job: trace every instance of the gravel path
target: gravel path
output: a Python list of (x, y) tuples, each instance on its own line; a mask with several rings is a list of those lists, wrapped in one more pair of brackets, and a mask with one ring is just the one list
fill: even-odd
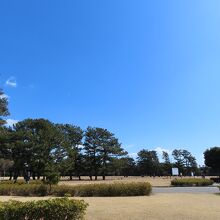
[(195, 194), (200, 193), (212, 193), (212, 194), (216, 193), (220, 193), (219, 189), (217, 188), (219, 187), (153, 187), (153, 188), (152, 192), (155, 193), (197, 193)]

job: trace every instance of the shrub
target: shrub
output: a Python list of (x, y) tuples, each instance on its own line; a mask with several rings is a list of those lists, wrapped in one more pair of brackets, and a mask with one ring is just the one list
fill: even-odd
[(60, 177), (58, 173), (53, 171), (50, 172), (52, 173), (48, 173), (47, 172), (46, 177), (45, 183), (49, 185), (49, 194), (51, 193), (52, 185), (52, 184), (57, 185), (59, 181)]
[(43, 184), (0, 184), (0, 195), (17, 196), (43, 196), (47, 195), (47, 186)]
[(0, 202), (0, 219), (9, 220), (56, 220), (76, 220), (83, 219), (88, 204), (81, 200), (70, 200), (66, 198), (59, 199), (54, 199), (37, 201), (25, 202), (23, 203), (18, 201)]
[(118, 196), (139, 196), (150, 195), (152, 188), (150, 184), (148, 183), (116, 183), (108, 184), (102, 183), (104, 184), (89, 184), (85, 185), (67, 186), (57, 186), (57, 187), (53, 189), (53, 194), (57, 196), (63, 196), (66, 194), (68, 194), (72, 196), (89, 197), (96, 196), (107, 197), (107, 196), (111, 197)]
[[(27, 184), (25, 181), (26, 180), (17, 180), (17, 182), (15, 183), (14, 182), (13, 180), (2, 180), (1, 182), (0, 180), (0, 185), (3, 184), (16, 184), (20, 185)], [(31, 180), (30, 179), (29, 184), (42, 184), (42, 180)]]
[(80, 197), (103, 196), (140, 196), (149, 195), (153, 189), (149, 183), (138, 183), (127, 183), (97, 184), (77, 185), (73, 186), (59, 185), (53, 185), (49, 193), (47, 185), (43, 184), (39, 185), (29, 184), (22, 185), (14, 184), (0, 184), (0, 195), (4, 195), (25, 196), (44, 196), (49, 194), (55, 196), (62, 197), (67, 196), (82, 196)]
[(209, 179), (197, 178), (185, 178), (181, 179), (176, 179), (171, 181), (171, 185), (176, 186), (208, 186), (213, 184), (213, 181)]
[(76, 190), (75, 186), (58, 185), (57, 185), (55, 186), (53, 186), (51, 192), (51, 194), (55, 196), (62, 197), (66, 196), (67, 193), (70, 196), (75, 196), (76, 192)]

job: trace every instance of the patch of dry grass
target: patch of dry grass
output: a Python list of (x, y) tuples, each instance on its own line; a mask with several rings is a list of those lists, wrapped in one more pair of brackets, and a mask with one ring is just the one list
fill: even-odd
[[(170, 186), (171, 184), (171, 180), (175, 179), (176, 177), (140, 177), (141, 176), (133, 177), (126, 177), (118, 176), (120, 177), (114, 176), (108, 176), (104, 182), (101, 178), (100, 176), (97, 181), (93, 180), (94, 181), (90, 181), (88, 177), (82, 177), (82, 180), (80, 181), (77, 179), (71, 180), (73, 181), (68, 181), (68, 178), (62, 178), (62, 181), (58, 184), (73, 185), (83, 184), (106, 183), (123, 182), (123, 183), (132, 182), (148, 182), (153, 186), (160, 186), (158, 187), (165, 186)], [(177, 178), (181, 178), (179, 177), (177, 177)], [(190, 177), (185, 177), (188, 178)], [(183, 178), (185, 178), (184, 176)]]
[(220, 211), (219, 207), (220, 201), (220, 197), (215, 195), (207, 194), (158, 194), (153, 196), (147, 197), (105, 198), (85, 198), (85, 201), (89, 203), (89, 205), (86, 217), (87, 220), (140, 220), (144, 219), (155, 220), (212, 220), (220, 219)]
[(108, 183), (121, 182), (125, 183), (132, 182), (148, 182), (153, 186), (170, 186), (172, 178), (173, 179), (175, 178), (165, 177), (154, 177), (156, 178), (150, 177), (115, 177), (111, 176), (113, 177), (107, 177), (105, 181), (102, 180), (101, 177), (96, 181), (95, 180), (91, 181), (88, 179), (84, 178), (80, 181), (76, 179), (72, 181), (64, 180), (66, 181), (62, 181), (58, 184), (72, 185), (85, 184), (104, 183)]
[[(149, 197), (142, 196), (144, 197), (90, 197), (82, 198), (90, 205), (87, 209), (86, 220), (145, 220), (204, 220), (213, 220), (220, 219), (220, 211), (219, 207), (220, 201), (220, 196), (213, 194), (156, 194)], [(45, 197), (41, 198), (37, 197), (26, 198), (22, 197), (0, 197), (0, 201), (6, 201), (10, 199), (14, 199), (22, 201), (45, 199), (47, 199), (50, 197)]]

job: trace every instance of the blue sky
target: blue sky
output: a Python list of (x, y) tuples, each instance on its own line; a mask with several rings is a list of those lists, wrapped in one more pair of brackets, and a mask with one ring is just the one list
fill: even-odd
[(220, 128), (220, 30), (220, 1), (185, 0), (181, 1), (169, 0), (165, 1), (125, 0), (84, 0), (80, 1), (72, 0), (59, 1), (55, 0), (21, 1), (14, 0), (8, 1), (0, 0), (0, 85), (9, 97), (10, 119), (19, 120), (27, 118), (47, 118), (54, 122), (69, 123), (75, 124), (85, 128), (89, 125), (106, 128), (115, 133), (129, 153), (135, 155), (141, 148), (152, 149), (168, 149), (181, 148), (188, 149), (197, 157), (199, 164), (203, 163), (203, 152), (207, 147), (220, 146), (219, 132)]

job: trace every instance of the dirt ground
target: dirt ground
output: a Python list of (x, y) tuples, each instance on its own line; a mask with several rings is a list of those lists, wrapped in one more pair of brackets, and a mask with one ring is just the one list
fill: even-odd
[[(147, 182), (151, 183), (152, 186), (160, 186), (158, 187), (166, 186), (170, 186), (171, 182), (172, 179), (177, 178), (175, 177), (138, 177), (125, 177), (119, 176), (121, 177), (112, 176), (108, 176), (104, 182), (101, 178), (100, 176), (97, 181), (93, 180), (94, 181), (90, 181), (88, 177), (82, 177), (82, 180), (80, 181), (77, 179), (71, 180), (73, 181), (69, 181), (67, 180), (69, 179), (65, 178), (60, 179), (62, 180), (59, 184), (71, 185), (82, 184), (106, 183), (121, 182)], [(180, 178), (180, 177), (176, 177), (178, 178)]]
[[(86, 216), (86, 220), (145, 220), (211, 220), (215, 220), (220, 219), (220, 195), (212, 194), (155, 194), (151, 196), (131, 197), (104, 197), (76, 198), (85, 200), (89, 205)], [(0, 201), (6, 201), (10, 199), (14, 199), (24, 201), (31, 200), (48, 199), (48, 197), (41, 198), (37, 197), (28, 198), (22, 197), (0, 197)]]
[(158, 194), (148, 197), (130, 197), (122, 198), (124, 197), (116, 198), (85, 198), (85, 201), (91, 205), (88, 208), (86, 219), (89, 220), (112, 220), (110, 219), (119, 220), (141, 220), (143, 219), (150, 220), (213, 220), (220, 219), (220, 195), (208, 194)]
[(87, 178), (85, 177), (80, 181), (76, 179), (75, 179), (72, 181), (64, 180), (59, 183), (62, 184), (69, 185), (86, 184), (103, 183), (123, 182), (147, 182), (151, 183), (152, 186), (170, 186), (170, 182), (173, 178), (172, 179), (169, 177), (132, 177), (106, 177), (106, 179), (104, 182), (99, 176), (98, 180), (94, 181), (96, 180), (91, 181)]

